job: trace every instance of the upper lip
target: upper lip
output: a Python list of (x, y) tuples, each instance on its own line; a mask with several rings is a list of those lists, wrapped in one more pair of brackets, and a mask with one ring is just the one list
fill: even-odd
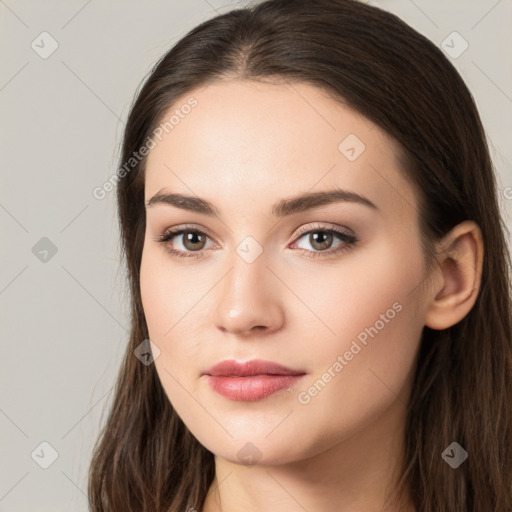
[(271, 361), (260, 360), (256, 360), (240, 363), (234, 360), (225, 360), (214, 365), (208, 370), (204, 372), (204, 374), (214, 376), (233, 376), (238, 377), (262, 375), (304, 375), (305, 371), (295, 370)]

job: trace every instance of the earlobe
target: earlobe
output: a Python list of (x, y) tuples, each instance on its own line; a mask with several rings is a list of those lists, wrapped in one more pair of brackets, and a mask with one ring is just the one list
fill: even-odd
[(475, 303), (480, 289), (484, 252), (483, 238), (479, 227), (474, 221), (464, 221), (453, 228), (440, 243), (439, 260), (440, 284), (431, 289), (426, 312), (425, 325), (430, 328), (440, 330), (448, 328), (462, 320), (469, 312)]

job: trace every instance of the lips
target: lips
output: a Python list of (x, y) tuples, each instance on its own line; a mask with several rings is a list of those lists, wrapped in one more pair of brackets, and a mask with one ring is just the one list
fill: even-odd
[(255, 360), (243, 363), (238, 363), (233, 360), (226, 360), (215, 365), (203, 374), (214, 391), (230, 400), (251, 402), (263, 399), (283, 389), (289, 389), (307, 373), (302, 371), (289, 368), (273, 362), (260, 360)]
[(204, 373), (207, 375), (216, 376), (239, 377), (244, 377), (260, 375), (289, 375), (296, 376), (305, 374), (305, 372), (289, 368), (274, 362), (261, 360), (254, 360), (243, 363), (239, 363), (233, 360), (226, 360), (216, 364)]

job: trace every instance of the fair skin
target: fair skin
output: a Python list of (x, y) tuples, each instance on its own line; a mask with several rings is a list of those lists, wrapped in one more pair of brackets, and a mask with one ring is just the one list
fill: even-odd
[[(147, 207), (146, 233), (141, 266), (141, 295), (151, 341), (162, 351), (154, 362), (163, 387), (176, 412), (199, 442), (215, 455), (216, 474), (202, 512), (273, 511), (415, 512), (406, 499), (403, 508), (384, 506), (402, 463), (405, 410), (414, 377), (414, 364), (424, 325), (441, 330), (461, 321), (474, 304), (479, 286), (483, 250), (480, 230), (469, 220), (455, 227), (439, 245), (439, 266), (431, 275), (426, 272), (418, 231), (417, 198), (399, 171), (398, 146), (375, 124), (310, 84), (276, 84), (224, 80), (196, 90), (172, 107), (171, 112), (193, 95), (199, 104), (149, 152), (145, 182), (145, 202), (158, 193), (177, 193), (209, 201), (219, 213), (212, 215), (157, 202)], [(307, 373), (295, 386), (257, 401), (234, 401), (213, 391), (202, 372), (226, 358), (241, 362), (257, 359), (273, 361)], [(272, 215), (272, 206), (283, 199), (338, 188), (361, 195), (376, 206), (346, 201), (326, 204), (280, 217)], [(163, 244), (155, 241), (163, 232), (185, 225), (197, 234), (190, 242), (182, 234)], [(331, 226), (357, 237), (352, 247), (344, 239), (324, 234)], [(362, 153), (356, 139), (338, 149), (348, 134), (355, 134), (365, 147)], [(190, 255), (201, 253), (201, 258), (171, 256), (165, 247)], [(250, 464), (237, 453), (244, 447), (253, 456)], [(361, 349), (350, 357), (354, 339)], [(314, 232), (328, 240), (315, 243)], [(321, 378), (325, 385), (318, 390), (315, 385)], [(250, 264), (244, 254), (255, 256)]]

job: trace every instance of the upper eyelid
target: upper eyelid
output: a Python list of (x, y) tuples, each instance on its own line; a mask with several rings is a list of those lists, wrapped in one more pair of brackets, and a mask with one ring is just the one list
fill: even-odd
[[(295, 236), (301, 235), (310, 232), (308, 231), (322, 230), (329, 231), (327, 230), (342, 231), (346, 230), (346, 235), (355, 235), (352, 229), (345, 226), (339, 226), (328, 222), (324, 225), (319, 224), (320, 221), (318, 221), (313, 225), (299, 228), (298, 230), (294, 230), (294, 232), (297, 231)], [(169, 228), (162, 231), (163, 234), (171, 233), (175, 234), (180, 231), (185, 230), (195, 231), (203, 233), (207, 235), (211, 238), (215, 238), (209, 233), (211, 233), (208, 229), (201, 226), (189, 225), (185, 224), (183, 225), (179, 225), (175, 227)]]
[(307, 227), (301, 228), (298, 231), (295, 236), (301, 236), (310, 232), (319, 231), (332, 231), (349, 236), (355, 236), (355, 232), (351, 229), (347, 227), (343, 226), (339, 226), (331, 223), (326, 223), (329, 225), (322, 225), (317, 222), (315, 225)]

